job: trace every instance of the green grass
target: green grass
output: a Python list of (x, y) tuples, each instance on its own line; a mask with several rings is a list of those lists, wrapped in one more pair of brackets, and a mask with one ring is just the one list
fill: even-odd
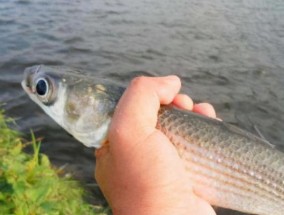
[[(77, 182), (69, 177), (59, 177), (57, 169), (52, 167), (47, 156), (39, 153), (40, 143), (36, 141), (33, 135), (31, 143), (23, 143), (18, 132), (9, 128), (8, 125), (13, 120), (5, 118), (3, 111), (0, 110), (0, 214), (7, 215), (11, 214), (20, 215), (72, 215), (105, 214), (102, 208), (92, 206), (84, 202), (84, 191)], [(23, 152), (23, 148), (28, 144), (32, 144), (34, 153), (30, 154)]]

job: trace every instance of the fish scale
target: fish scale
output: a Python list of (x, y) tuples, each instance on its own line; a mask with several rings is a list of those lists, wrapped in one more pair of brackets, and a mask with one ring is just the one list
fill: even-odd
[[(245, 212), (263, 215), (279, 215), (284, 213), (284, 190), (283, 175), (284, 157), (283, 153), (279, 152), (262, 140), (223, 122), (207, 118), (193, 113), (181, 111), (172, 107), (162, 106), (159, 112), (157, 127), (167, 135), (176, 147), (185, 164), (186, 169), (188, 170), (190, 179), (194, 182), (194, 190), (205, 199), (212, 204)], [(210, 191), (208, 195), (204, 195), (204, 190)]]
[[(250, 133), (224, 122), (170, 106), (161, 106), (158, 115), (157, 127), (169, 138), (176, 148), (183, 162), (194, 191), (199, 196), (213, 205), (253, 214), (264, 215), (284, 215), (284, 153), (277, 150), (270, 144)], [(50, 67), (39, 65), (25, 69), (25, 77), (22, 83), (24, 89), (33, 101), (37, 103), (43, 110), (74, 137), (88, 147), (100, 147), (105, 140), (115, 107), (125, 89), (115, 83), (102, 79), (83, 75), (70, 69)], [(48, 85), (40, 89), (40, 94), (36, 91), (44, 84)], [(50, 90), (43, 94), (46, 89)], [(39, 79), (41, 83), (38, 87)]]

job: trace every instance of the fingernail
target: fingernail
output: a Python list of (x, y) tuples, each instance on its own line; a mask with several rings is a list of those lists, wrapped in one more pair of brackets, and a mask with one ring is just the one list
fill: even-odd
[(169, 76), (164, 77), (168, 79), (168, 80), (172, 80), (173, 81), (179, 79), (177, 76), (173, 75), (169, 75)]

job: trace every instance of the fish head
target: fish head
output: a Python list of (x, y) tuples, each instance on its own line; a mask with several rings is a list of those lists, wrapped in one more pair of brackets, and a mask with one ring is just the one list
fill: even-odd
[(48, 67), (43, 65), (39, 65), (26, 68), (24, 72), (24, 78), (21, 84), (25, 91), (33, 101), (37, 104), (53, 119), (68, 132), (78, 140), (88, 147), (92, 147), (99, 148), (106, 139), (108, 128), (116, 105), (125, 88), (114, 85), (103, 79), (100, 79), (80, 74), (76, 71), (71, 69), (65, 68)]

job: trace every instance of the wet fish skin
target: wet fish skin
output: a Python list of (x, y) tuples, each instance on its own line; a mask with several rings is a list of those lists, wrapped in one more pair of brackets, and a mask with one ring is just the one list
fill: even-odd
[(261, 139), (249, 133), (229, 124), (193, 113), (175, 109), (171, 107), (163, 106), (160, 110), (158, 120), (157, 127), (166, 134), (177, 149), (186, 167), (193, 185), (195, 193), (212, 204), (220, 207), (232, 209), (252, 214), (267, 215), (272, 214), (279, 215), (284, 213), (284, 154), (278, 151)]
[[(171, 141), (175, 146), (187, 169), (189, 178), (193, 183), (193, 187), (196, 194), (216, 206), (232, 209), (253, 214), (266, 215), (282, 215), (284, 211), (284, 154), (276, 150), (264, 141), (257, 137), (247, 132), (223, 122), (205, 117), (191, 112), (181, 110), (168, 106), (161, 106), (159, 113), (157, 126)], [(79, 75), (71, 69), (61, 69), (43, 66), (37, 66), (25, 69), (25, 78), (21, 84), (33, 101), (40, 105), (46, 113), (76, 138), (84, 144), (93, 147), (99, 147), (105, 137), (117, 102), (122, 94), (124, 89), (113, 83), (101, 79)], [(36, 94), (36, 83), (41, 78), (48, 78), (51, 91), (44, 99)]]
[[(76, 70), (63, 67), (50, 67), (42, 65), (36, 65), (25, 69), (24, 74), (24, 78), (21, 84), (25, 91), (33, 101), (37, 104), (54, 120), (74, 137), (88, 147), (100, 147), (102, 142), (105, 140), (109, 124), (116, 105), (123, 92), (125, 89), (108, 80), (86, 76)], [(47, 82), (49, 92), (45, 95), (38, 95), (36, 90), (37, 82), (43, 79)]]

